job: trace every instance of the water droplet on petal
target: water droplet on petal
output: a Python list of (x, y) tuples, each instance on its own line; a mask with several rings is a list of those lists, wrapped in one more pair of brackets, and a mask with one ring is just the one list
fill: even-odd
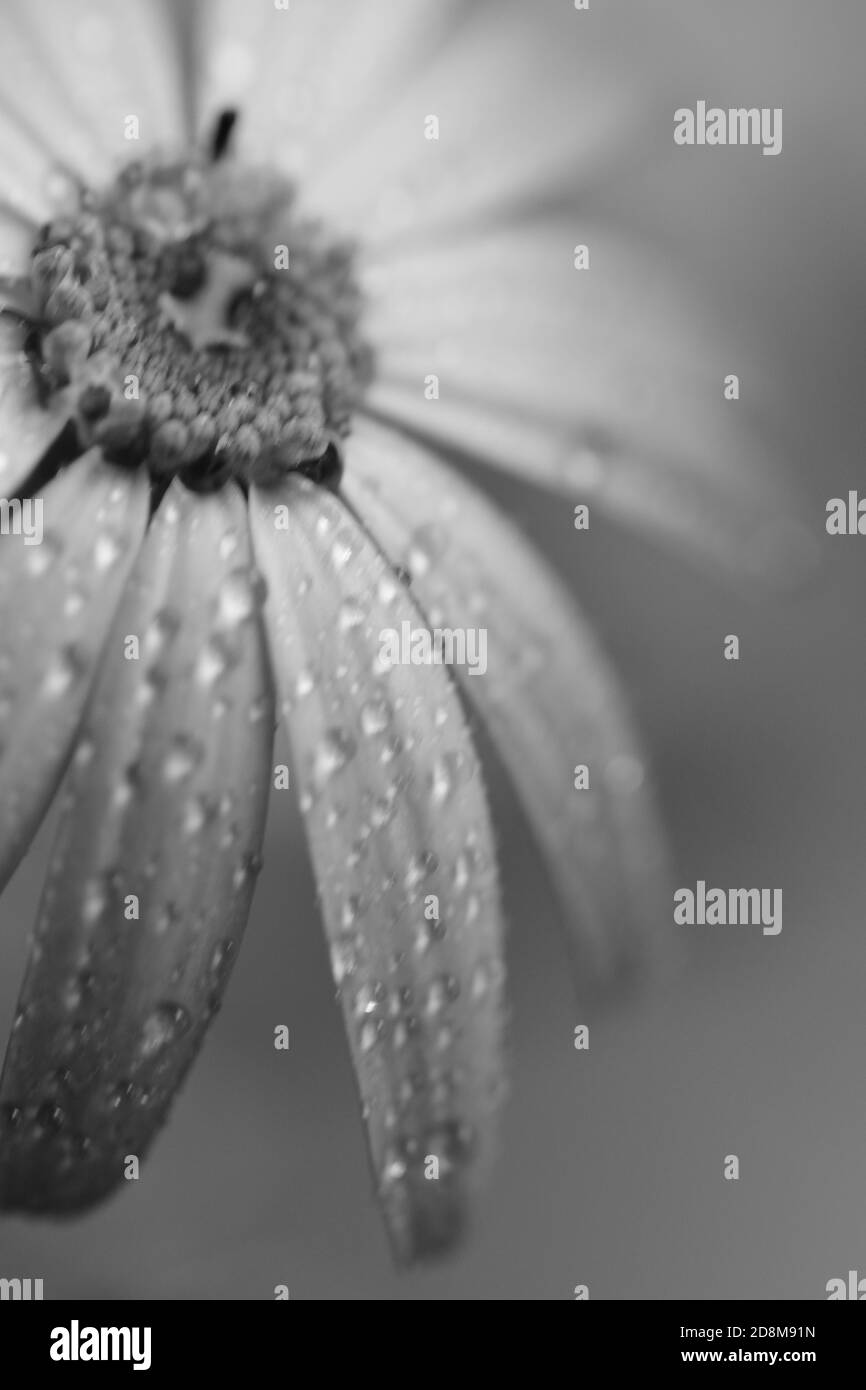
[(359, 1032), (359, 1045), (362, 1053), (366, 1054), (373, 1050), (379, 1041), (380, 1037), (380, 1024), (372, 1019), (367, 1019), (363, 1024)]
[(190, 1027), (190, 1016), (181, 1005), (170, 1002), (162, 1002), (148, 1015), (143, 1026), (140, 1045), (140, 1053), (143, 1058), (148, 1059), (155, 1057), (184, 1035)]
[(67, 646), (58, 653), (46, 672), (42, 685), (43, 693), (50, 699), (60, 698), (69, 692), (84, 674), (85, 666), (83, 659), (75, 647)]
[(339, 572), (343, 570), (352, 558), (353, 550), (351, 540), (347, 533), (339, 533), (331, 548), (331, 561), (335, 571)]
[(164, 935), (177, 925), (180, 920), (180, 914), (174, 903), (170, 902), (160, 908), (154, 920), (154, 930), (157, 935)]
[(435, 806), (441, 806), (447, 803), (453, 794), (457, 783), (455, 754), (446, 754), (436, 760), (433, 765), (430, 777), (431, 798)]
[(362, 707), (360, 715), (361, 728), (366, 737), (371, 737), (382, 733), (388, 728), (390, 717), (390, 711), (387, 702), (383, 700), (367, 701)]
[(103, 878), (91, 878), (84, 885), (81, 908), (83, 921), (88, 925), (92, 925), (99, 921), (106, 909), (108, 898), (107, 886)]
[(450, 975), (442, 975), (432, 981), (427, 991), (424, 1005), (425, 1011), (429, 1017), (436, 1017), (446, 1009), (458, 996), (460, 991), (459, 984), (455, 977)]
[(330, 778), (345, 768), (354, 757), (357, 751), (357, 746), (348, 732), (340, 728), (333, 728), (327, 731), (315, 752), (312, 770), (315, 781), (320, 787), (327, 783)]
[(225, 561), (231, 558), (236, 552), (238, 548), (238, 537), (235, 531), (229, 530), (221, 537), (218, 548), (220, 559)]
[(94, 544), (93, 553), (94, 562), (97, 570), (104, 573), (116, 563), (122, 552), (121, 545), (117, 538), (108, 532), (104, 532), (97, 537)]
[(176, 612), (168, 608), (162, 608), (155, 614), (145, 633), (145, 646), (150, 653), (154, 655), (162, 654), (177, 634), (181, 626), (181, 619)]
[(214, 636), (205, 643), (200, 652), (196, 667), (196, 677), (203, 686), (211, 686), (227, 674), (236, 661), (236, 653), (222, 637)]
[(203, 746), (188, 735), (180, 734), (173, 738), (163, 761), (162, 769), (165, 780), (170, 783), (183, 781), (192, 774), (201, 761), (204, 754)]
[(58, 538), (49, 533), (44, 533), (41, 544), (27, 548), (27, 567), (31, 575), (37, 578), (42, 576), (49, 571), (62, 554), (63, 548)]
[(91, 763), (95, 753), (95, 744), (93, 740), (87, 737), (83, 737), (78, 744), (76, 748), (73, 760), (74, 766), (79, 769), (84, 769)]
[(338, 613), (338, 628), (341, 633), (346, 634), (357, 629), (362, 626), (365, 620), (365, 613), (359, 602), (354, 599), (346, 599), (341, 604)]
[(257, 571), (249, 569), (237, 569), (229, 574), (220, 587), (218, 601), (218, 610), (219, 620), (225, 627), (234, 628), (251, 619), (260, 609), (265, 599), (265, 586), (263, 578)]
[(414, 855), (410, 858), (404, 877), (404, 885), (407, 893), (414, 894), (423, 882), (438, 869), (438, 860), (435, 854), (429, 851)]

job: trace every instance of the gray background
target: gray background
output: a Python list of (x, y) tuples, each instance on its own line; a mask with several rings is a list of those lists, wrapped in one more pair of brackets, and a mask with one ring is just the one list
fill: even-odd
[[(6, 1221), (0, 1227), (0, 1273), (44, 1278), (46, 1297), (268, 1298), (284, 1282), (295, 1299), (570, 1299), (575, 1283), (588, 1283), (592, 1298), (822, 1298), (828, 1278), (866, 1267), (866, 1128), (863, 1112), (866, 857), (863, 852), (866, 665), (863, 659), (866, 538), (822, 539), (825, 568), (808, 593), (779, 605), (750, 601), (599, 520), (577, 546), (568, 507), (503, 484), (497, 492), (562, 570), (603, 636), (629, 690), (654, 758), (680, 883), (782, 886), (785, 929), (774, 939), (747, 929), (693, 929), (681, 973), (649, 994), (605, 1007), (574, 999), (545, 881), (509, 795), (493, 777), (510, 919), (513, 1092), (505, 1118), (502, 1157), (466, 1252), (427, 1273), (394, 1274), (372, 1196), (363, 1139), (299, 825), (287, 798), (275, 797), (261, 880), (245, 944), (220, 1018), (141, 1180), (99, 1213), (67, 1225)], [(854, 0), (750, 0), (631, 5), (591, 3), (616, 62), (679, 83), (677, 106), (705, 96), (722, 104), (784, 107), (784, 152), (776, 160), (737, 150), (673, 158), (670, 121), (657, 131), (659, 161), (629, 169), (597, 195), (596, 207), (663, 248), (759, 327), (778, 390), (777, 426), (822, 538), (826, 498), (863, 485), (864, 167), (866, 9)], [(44, 835), (3, 901), (0, 1026), (9, 1027), (45, 853)], [(740, 664), (721, 661), (721, 634), (741, 635)], [(593, 1024), (589, 1055), (572, 1050), (574, 1024)], [(291, 1026), (291, 1052), (273, 1051), (274, 1023)], [(722, 1180), (724, 1154), (740, 1155), (741, 1181)]]

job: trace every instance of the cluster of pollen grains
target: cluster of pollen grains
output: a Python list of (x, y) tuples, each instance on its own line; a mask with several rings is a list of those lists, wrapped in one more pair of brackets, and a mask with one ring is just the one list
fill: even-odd
[(371, 355), (360, 334), (361, 300), (354, 273), (353, 249), (295, 213), (293, 187), (266, 170), (193, 161), (129, 165), (106, 195), (82, 194), (79, 210), (42, 228), (33, 256), (30, 276), (39, 314), (28, 347), (43, 392), (65, 394), (82, 449), (98, 445), (107, 459), (125, 466), (146, 466), (157, 479), (179, 475), (193, 488), (216, 489), (230, 478), (269, 484), (291, 469), (307, 469), (321, 478), (338, 465), (340, 439), (348, 433), (352, 411), (371, 375)]

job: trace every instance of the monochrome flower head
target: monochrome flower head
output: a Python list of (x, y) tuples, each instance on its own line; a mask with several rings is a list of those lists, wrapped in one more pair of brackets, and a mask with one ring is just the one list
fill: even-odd
[[(0, 541), (0, 887), (9, 881), (56, 796), (61, 816), (0, 1086), (0, 1201), (6, 1211), (73, 1213), (106, 1198), (152, 1142), (217, 1010), (240, 946), (259, 869), (268, 798), (292, 787), (302, 809), (382, 1207), (397, 1254), (406, 1259), (452, 1246), (492, 1153), (503, 1086), (503, 929), (493, 826), (469, 721), (484, 727), (521, 800), (567, 922), (580, 983), (627, 974), (654, 953), (663, 856), (642, 755), (615, 681), (576, 606), (515, 525), (464, 476), (471, 462), (559, 493), (577, 520), (595, 506), (751, 577), (775, 571), (777, 499), (737, 408), (724, 400), (722, 358), (671, 280), (613, 227), (593, 224), (572, 196), (609, 156), (623, 98), (598, 71), (573, 14), (565, 43), (547, 41), (536, 5), (369, 0), (221, 0), (208, 4), (8, 2), (0, 20), (7, 84), (2, 103), (0, 485), (9, 524)], [(292, 745), (292, 771), (274, 762), (274, 727), (282, 717)], [(24, 534), (28, 506), (39, 502), (42, 534)]]

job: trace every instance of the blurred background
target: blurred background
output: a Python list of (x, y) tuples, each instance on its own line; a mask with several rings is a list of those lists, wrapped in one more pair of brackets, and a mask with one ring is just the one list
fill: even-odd
[[(593, 514), (592, 530), (576, 544), (568, 506), (507, 483), (492, 489), (552, 559), (595, 624), (621, 675), (652, 755), (673, 850), (676, 883), (783, 887), (784, 931), (773, 939), (753, 929), (692, 929), (677, 977), (613, 1006), (575, 998), (545, 878), (506, 786), (491, 772), (510, 926), (512, 1096), (505, 1114), (501, 1159), (464, 1252), (427, 1272), (394, 1273), (374, 1200), (354, 1090), (299, 821), (287, 798), (274, 797), (259, 893), (224, 1008), (142, 1178), (101, 1211), (68, 1225), (7, 1220), (0, 1227), (0, 1273), (44, 1278), (46, 1298), (268, 1299), (284, 1283), (294, 1299), (570, 1299), (577, 1283), (601, 1299), (824, 1298), (827, 1279), (866, 1267), (864, 1064), (866, 747), (866, 538), (826, 538), (825, 501), (866, 483), (862, 462), (866, 404), (862, 387), (866, 292), (863, 273), (866, 10), (858, 0), (672, 0), (651, 5), (594, 0), (584, 22), (613, 70), (642, 90), (671, 92), (668, 118), (644, 135), (656, 157), (623, 163), (587, 193), (592, 210), (641, 238), (724, 302), (728, 317), (753, 328), (775, 389), (773, 425), (804, 498), (826, 563), (809, 590), (785, 601), (749, 600)], [(750, 151), (674, 151), (671, 113), (704, 97), (719, 104), (784, 108), (784, 152), (774, 160)], [(1, 904), (0, 1032), (9, 1028), (52, 826), (48, 825)], [(571, 0), (538, 7), (554, 38)], [(723, 634), (740, 635), (740, 663), (721, 661)], [(291, 1051), (273, 1051), (273, 1024), (291, 1027)], [(575, 1024), (591, 1024), (590, 1052), (573, 1050)], [(740, 1156), (740, 1182), (723, 1181), (724, 1155)]]

